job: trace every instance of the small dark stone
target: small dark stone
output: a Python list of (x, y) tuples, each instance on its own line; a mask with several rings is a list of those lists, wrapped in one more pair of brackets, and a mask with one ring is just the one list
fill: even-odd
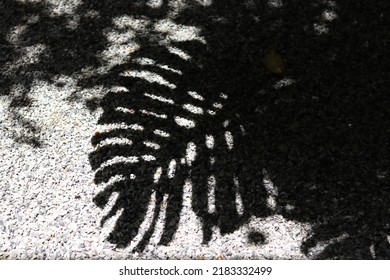
[(264, 244), (265, 240), (265, 236), (262, 233), (254, 231), (251, 231), (248, 235), (248, 239), (249, 243), (256, 244), (254, 245), (259, 245)]

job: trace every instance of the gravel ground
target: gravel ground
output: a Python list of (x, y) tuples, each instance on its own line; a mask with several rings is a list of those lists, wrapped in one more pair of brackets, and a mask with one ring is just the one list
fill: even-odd
[[(19, 109), (12, 112), (8, 112), (9, 105), (6, 98), (1, 99), (2, 116), (1, 123), (1, 159), (1, 174), (6, 177), (1, 184), (1, 257), (8, 259), (126, 259), (182, 259), (201, 258), (212, 259), (217, 257), (241, 259), (254, 258), (259, 259), (292, 258), (297, 259), (306, 258), (300, 252), (300, 244), (311, 226), (287, 221), (280, 216), (272, 216), (265, 219), (254, 219), (234, 233), (222, 236), (216, 231), (209, 245), (201, 245), (201, 230), (199, 222), (192, 211), (187, 198), (181, 214), (180, 226), (172, 243), (168, 246), (157, 246), (158, 229), (143, 253), (131, 253), (131, 247), (124, 249), (115, 249), (113, 245), (105, 241), (115, 222), (114, 217), (107, 227), (101, 228), (98, 224), (104, 213), (91, 201), (100, 190), (92, 183), (93, 174), (87, 158), (92, 149), (90, 142), (99, 114), (99, 110), (92, 114), (83, 104), (67, 101), (67, 97), (76, 90), (73, 79), (61, 77), (65, 85), (60, 88), (52, 84), (38, 81), (29, 93), (32, 103), (31, 107)], [(23, 135), (26, 129), (19, 124), (20, 115), (24, 121), (32, 121), (41, 128), (41, 133), (33, 135), (41, 140), (42, 146), (36, 149), (27, 144), (14, 142), (15, 135)], [(267, 236), (266, 244), (259, 246), (248, 241), (248, 231), (259, 231)], [(190, 186), (186, 185), (185, 197), (189, 197)], [(103, 93), (96, 91), (84, 94), (98, 95)]]
[[(311, 259), (319, 255), (328, 245), (347, 238), (349, 234), (338, 234), (333, 238), (319, 242), (304, 254), (301, 249), (302, 244), (314, 231), (309, 219), (289, 219), (282, 214), (278, 200), (278, 188), (266, 175), (263, 180), (267, 195), (267, 202), (272, 214), (262, 217), (252, 215), (238, 228), (232, 232), (221, 234), (218, 227), (214, 225), (209, 243), (202, 245), (203, 233), (202, 221), (192, 208), (193, 187), (190, 180), (186, 181), (183, 187), (179, 224), (171, 242), (166, 246), (158, 244), (164, 230), (164, 210), (167, 206), (167, 196), (164, 197), (154, 230), (144, 250), (139, 252), (133, 250), (151, 226), (155, 207), (160, 207), (156, 201), (156, 193), (152, 194), (143, 222), (133, 240), (124, 248), (119, 248), (106, 240), (122, 211), (115, 214), (101, 227), (100, 222), (115, 204), (118, 195), (115, 191), (102, 211), (94, 202), (94, 197), (107, 188), (107, 184), (94, 184), (95, 172), (91, 167), (90, 156), (96, 149), (91, 143), (92, 136), (106, 126), (97, 123), (104, 112), (99, 103), (107, 93), (114, 90), (110, 83), (95, 81), (100, 78), (111, 80), (110, 71), (118, 69), (136, 52), (142, 49), (145, 38), (152, 39), (149, 34), (165, 34), (159, 39), (166, 43), (188, 41), (206, 42), (197, 28), (176, 24), (169, 19), (179, 15), (185, 3), (181, 1), (170, 1), (168, 13), (162, 18), (157, 15), (134, 17), (121, 14), (123, 0), (112, 6), (93, 6), (91, 1), (35, 0), (19, 0), (0, 5), (7, 23), (1, 31), (0, 51), (6, 55), (0, 59), (2, 91), (0, 98), (0, 199), (0, 259)], [(128, 70), (123, 76), (138, 77), (169, 86), (159, 75)], [(273, 80), (275, 89), (294, 84), (294, 79), (287, 77), (278, 77)], [(326, 32), (328, 22), (334, 18), (334, 14), (328, 10), (326, 20), (315, 26), (317, 33)], [(149, 9), (159, 11), (161, 1), (147, 1)], [(88, 19), (98, 26), (85, 31), (78, 27), (88, 26)], [(283, 1), (270, 1), (270, 7), (278, 8)], [(184, 58), (187, 54), (171, 47), (171, 51)], [(195, 1), (201, 6), (209, 6), (213, 1)], [(282, 206), (287, 212), (295, 207), (288, 204)], [(370, 255), (376, 257), (372, 248)], [(96, 30), (105, 26), (102, 32)]]
[[(38, 80), (29, 93), (32, 103), (29, 108), (20, 108), (9, 111), (9, 98), (1, 98), (2, 117), (1, 122), (1, 155), (2, 161), (0, 172), (4, 178), (1, 182), (1, 239), (0, 253), (2, 258), (11, 259), (168, 259), (215, 258), (240, 259), (271, 259), (288, 258), (299, 259), (306, 258), (300, 251), (300, 244), (310, 228), (308, 224), (301, 224), (288, 221), (277, 215), (261, 219), (253, 219), (232, 234), (221, 236), (216, 230), (209, 245), (201, 245), (202, 237), (200, 224), (191, 208), (189, 198), (191, 190), (190, 184), (185, 186), (185, 206), (182, 210), (179, 228), (172, 243), (168, 246), (157, 246), (160, 224), (145, 251), (141, 253), (132, 253), (132, 245), (125, 249), (115, 249), (113, 245), (104, 241), (115, 223), (115, 218), (109, 221), (108, 227), (101, 228), (98, 223), (104, 214), (91, 200), (100, 191), (93, 183), (93, 173), (89, 164), (88, 155), (92, 150), (90, 139), (96, 127), (99, 111), (92, 113), (83, 104), (66, 100), (76, 89), (74, 79), (61, 77), (64, 86), (60, 87)], [(34, 135), (43, 144), (38, 149), (28, 144), (15, 142), (15, 136), (24, 135), (27, 131), (20, 124), (20, 117), (25, 122), (32, 121), (41, 131)], [(261, 245), (251, 244), (247, 234), (251, 231), (258, 231), (267, 236), (266, 243)], [(97, 90), (82, 93), (88, 95), (101, 95), (102, 91)], [(147, 228), (148, 221), (143, 224)]]

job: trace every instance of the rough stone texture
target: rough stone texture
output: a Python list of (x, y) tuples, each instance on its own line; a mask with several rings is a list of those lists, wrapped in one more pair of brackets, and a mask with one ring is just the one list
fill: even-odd
[[(0, 3), (0, 259), (365, 259), (390, 259), (389, 160), (389, 32), (390, 7), (387, 1), (367, 1), (358, 5), (353, 1), (202, 1), (196, 0), (148, 1), (114, 1), (8, 0)], [(278, 53), (265, 59), (266, 53)]]

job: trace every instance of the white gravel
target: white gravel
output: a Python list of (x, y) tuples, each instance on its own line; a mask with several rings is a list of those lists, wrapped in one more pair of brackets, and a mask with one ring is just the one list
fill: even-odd
[[(170, 246), (157, 246), (164, 218), (162, 210), (154, 235), (143, 253), (130, 252), (150, 222), (153, 205), (153, 199), (150, 206), (149, 219), (146, 219), (133, 243), (127, 249), (117, 249), (105, 240), (114, 225), (119, 213), (101, 228), (99, 224), (102, 217), (108, 212), (108, 208), (102, 211), (92, 202), (93, 197), (103, 189), (92, 182), (94, 174), (89, 164), (88, 155), (92, 151), (91, 138), (96, 129), (101, 110), (90, 111), (84, 104), (86, 99), (103, 97), (108, 89), (99, 87), (81, 91), (76, 85), (78, 78), (97, 73), (103, 73), (126, 59), (139, 46), (133, 41), (134, 33), (126, 29), (127, 25), (142, 29), (148, 23), (129, 18), (117, 18), (113, 21), (124, 26), (123, 33), (107, 29), (107, 40), (113, 44), (100, 54), (105, 65), (98, 69), (87, 69), (81, 73), (76, 73), (72, 76), (58, 76), (55, 81), (49, 82), (36, 78), (27, 95), (31, 102), (31, 107), (10, 107), (10, 96), (0, 96), (0, 259), (191, 259), (195, 258), (216, 259), (303, 259), (308, 258), (300, 252), (300, 245), (310, 232), (310, 225), (289, 221), (278, 215), (270, 216), (264, 219), (254, 218), (235, 232), (222, 236), (215, 228), (212, 239), (208, 245), (201, 245), (202, 235), (200, 222), (191, 208), (191, 184), (186, 182), (184, 196), (184, 205), (181, 215), (179, 227)], [(198, 30), (192, 27), (180, 27), (166, 20), (154, 24), (155, 30), (168, 33), (168, 40), (201, 39), (197, 37)], [(10, 74), (18, 63), (38, 63), (40, 53), (45, 51), (44, 44), (22, 49), (20, 58), (7, 66)], [(82, 1), (63, 1), (57, 0), (43, 1), (25, 1), (18, 2), (46, 2), (51, 4), (53, 15), (71, 15)], [(260, 232), (267, 238), (264, 245), (251, 244), (248, 239), (248, 232)], [(43, 144), (39, 147), (34, 147), (16, 139), (35, 139)], [(24, 88), (16, 83), (12, 89), (15, 95)], [(12, 44), (18, 46), (18, 36), (10, 34)], [(270, 202), (275, 194), (275, 189), (270, 189)], [(74, 95), (84, 98), (71, 101)], [(115, 197), (111, 197), (110, 205), (114, 202)], [(38, 129), (33, 129), (27, 123)]]

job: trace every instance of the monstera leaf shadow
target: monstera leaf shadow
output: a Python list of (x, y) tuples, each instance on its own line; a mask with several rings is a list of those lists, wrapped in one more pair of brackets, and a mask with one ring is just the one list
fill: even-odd
[[(115, 67), (104, 80), (115, 81), (121, 89), (109, 92), (99, 105), (103, 108), (103, 114), (99, 121), (101, 125), (122, 124), (117, 128), (100, 132), (93, 137), (93, 145), (99, 148), (89, 156), (92, 168), (97, 170), (95, 178), (96, 183), (106, 183), (112, 178), (119, 175), (122, 179), (109, 184), (95, 199), (96, 205), (104, 207), (113, 192), (118, 192), (119, 196), (107, 217), (111, 218), (119, 209), (124, 208), (109, 239), (120, 246), (127, 246), (134, 239), (140, 225), (147, 215), (148, 205), (154, 202), (154, 213), (148, 230), (144, 233), (135, 250), (143, 250), (152, 235), (164, 197), (166, 194), (164, 230), (160, 239), (160, 244), (167, 244), (171, 241), (178, 226), (183, 205), (183, 186), (187, 178), (192, 182), (192, 208), (202, 221), (205, 244), (210, 240), (212, 226), (218, 226), (224, 234), (235, 230), (256, 211), (267, 210), (265, 189), (261, 185), (261, 177), (254, 170), (254, 163), (241, 158), (243, 153), (247, 153), (247, 142), (240, 119), (232, 119), (231, 105), (228, 97), (208, 78), (215, 73), (208, 70), (212, 61), (212, 55), (202, 42), (177, 42), (170, 45), (192, 57), (188, 61), (173, 54), (165, 46), (151, 46), (142, 48), (132, 56), (132, 60), (128, 64)], [(247, 190), (249, 173), (260, 178), (257, 197)], [(144, 77), (135, 77), (142, 72), (160, 76), (171, 84), (152, 82)], [(237, 210), (236, 200), (239, 196), (243, 209)], [(209, 197), (211, 191), (215, 199), (214, 206), (210, 205)], [(132, 69), (129, 75), (122, 76), (125, 69)], [(106, 164), (116, 159), (118, 163)], [(180, 119), (188, 122), (180, 125)], [(125, 146), (123, 140), (129, 141)], [(132, 157), (134, 162), (128, 162)]]

